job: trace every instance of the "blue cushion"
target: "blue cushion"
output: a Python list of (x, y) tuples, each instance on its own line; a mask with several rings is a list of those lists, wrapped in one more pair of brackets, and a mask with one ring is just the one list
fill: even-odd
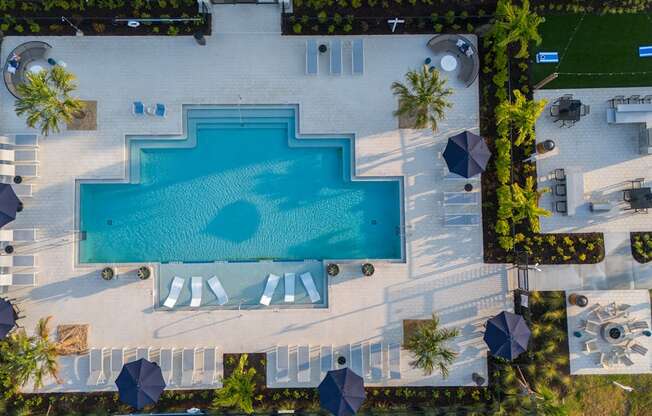
[(166, 111), (165, 105), (156, 103), (156, 109), (155, 114), (158, 116), (164, 116)]
[(144, 114), (144, 106), (142, 102), (141, 102), (138, 101), (133, 103), (133, 110), (135, 114)]
[(639, 57), (648, 57), (652, 56), (652, 46), (643, 46), (639, 47)]

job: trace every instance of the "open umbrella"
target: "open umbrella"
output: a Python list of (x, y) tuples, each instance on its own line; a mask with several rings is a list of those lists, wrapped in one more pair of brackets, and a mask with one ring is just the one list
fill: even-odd
[(142, 359), (125, 364), (116, 380), (116, 384), (118, 388), (120, 400), (125, 403), (137, 409), (141, 409), (147, 405), (156, 403), (166, 386), (162, 374), (160, 367), (155, 363)]
[(483, 138), (468, 131), (465, 131), (449, 138), (447, 145), (443, 153), (443, 156), (447, 164), (449, 171), (464, 177), (469, 178), (483, 172), (491, 156), (491, 154)]
[(4, 339), (8, 334), (16, 325), (16, 320), (17, 316), (14, 308), (10, 301), (0, 298), (0, 339)]
[(488, 320), (484, 336), (484, 340), (488, 346), (491, 354), (511, 361), (526, 350), (531, 333), (525, 321), (521, 316), (505, 311)]
[(0, 184), (0, 227), (4, 226), (15, 219), (17, 211), (21, 203), (10, 184)]
[(350, 416), (354, 415), (362, 404), (366, 397), (366, 393), (364, 387), (363, 379), (349, 368), (329, 371), (318, 387), (321, 407), (329, 411), (336, 416)]

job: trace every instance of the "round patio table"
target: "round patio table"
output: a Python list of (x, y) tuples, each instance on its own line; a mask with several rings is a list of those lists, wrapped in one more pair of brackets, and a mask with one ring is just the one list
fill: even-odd
[(30, 72), (35, 74), (40, 72), (44, 70), (43, 66), (42, 66), (38, 64), (34, 64), (29, 67), (29, 70)]
[(449, 72), (450, 72), (456, 69), (458, 62), (457, 64), (457, 60), (453, 55), (447, 54), (441, 58), (441, 66), (444, 71)]

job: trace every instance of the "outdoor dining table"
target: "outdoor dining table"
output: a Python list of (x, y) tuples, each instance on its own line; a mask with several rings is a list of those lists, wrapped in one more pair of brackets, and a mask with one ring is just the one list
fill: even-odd
[(579, 121), (581, 114), (581, 101), (572, 99), (561, 99), (558, 103), (558, 113), (557, 120), (566, 121)]
[(641, 209), (652, 208), (652, 189), (649, 187), (638, 188), (629, 190), (630, 200), (630, 205), (632, 209)]

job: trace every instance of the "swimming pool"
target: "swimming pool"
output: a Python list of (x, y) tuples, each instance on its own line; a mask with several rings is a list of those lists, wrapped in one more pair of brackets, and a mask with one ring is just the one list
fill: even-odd
[(400, 230), (401, 214), (401, 181), (397, 178), (351, 180), (351, 139), (344, 137), (296, 138), (296, 108), (258, 107), (189, 107), (184, 110), (186, 138), (129, 137), (129, 181), (121, 183), (79, 181), (79, 226), (83, 236), (79, 244), (78, 259), (82, 263), (133, 262), (193, 262), (257, 260), (350, 259), (400, 259), (402, 255)]

